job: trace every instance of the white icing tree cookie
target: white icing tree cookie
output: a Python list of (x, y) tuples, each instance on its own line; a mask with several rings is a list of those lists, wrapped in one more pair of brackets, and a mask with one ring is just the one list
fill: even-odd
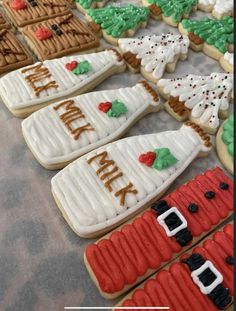
[(30, 116), (22, 122), (22, 126), (23, 134), (28, 145), (38, 161), (45, 167), (49, 169), (57, 169), (63, 167), (73, 160), (94, 149), (112, 141), (120, 137), (127, 130), (139, 119), (149, 112), (156, 112), (160, 110), (161, 106), (159, 98), (157, 94), (146, 81), (142, 81), (133, 87), (129, 87), (112, 90), (108, 90), (96, 92), (92, 92), (62, 101), (41, 109)]
[(186, 77), (173, 79), (162, 79), (156, 84), (160, 93), (167, 101), (165, 105), (166, 110), (178, 120), (181, 121), (188, 119), (188, 118), (201, 126), (205, 131), (214, 134), (219, 126), (219, 118), (227, 118), (229, 111), (229, 103), (233, 95), (233, 74), (217, 73), (213, 73), (209, 76), (186, 75)]
[(189, 121), (178, 130), (125, 138), (109, 144), (88, 153), (72, 163), (52, 178), (52, 192), (59, 207), (68, 223), (75, 232), (83, 237), (92, 237), (101, 235), (123, 222), (146, 207), (151, 201), (160, 197), (163, 193), (197, 156), (207, 155), (211, 149), (210, 137), (197, 125)]
[(234, 54), (232, 53), (226, 52), (220, 59), (220, 61), (219, 59), (220, 64), (225, 71), (231, 73), (233, 73), (234, 69)]
[(125, 71), (125, 65), (121, 55), (115, 50), (111, 49), (102, 52), (89, 54), (68, 56), (52, 60), (48, 60), (11, 72), (0, 79), (0, 94), (4, 102), (8, 108), (15, 116), (22, 117), (26, 117), (31, 113), (49, 104), (60, 100), (66, 98), (84, 93), (94, 88), (105, 79), (114, 74)]
[(174, 71), (178, 60), (183, 60), (187, 58), (188, 49), (189, 45), (189, 40), (187, 36), (178, 35), (170, 34), (164, 34), (160, 36), (154, 35), (146, 36), (132, 39), (124, 38), (119, 39), (118, 42), (119, 48), (122, 53), (125, 60), (129, 68), (133, 72), (137, 72), (140, 70), (144, 77), (149, 80), (153, 82), (157, 82), (163, 75), (165, 71), (172, 72)]
[(234, 1), (232, 0), (198, 0), (198, 8), (203, 11), (208, 12), (212, 12), (212, 14), (215, 18), (220, 19), (224, 16), (228, 15), (231, 16), (232, 16), (233, 12)]

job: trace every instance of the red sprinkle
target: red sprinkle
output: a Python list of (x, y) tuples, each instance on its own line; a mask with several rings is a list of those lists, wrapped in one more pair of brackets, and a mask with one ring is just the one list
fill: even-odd
[(45, 40), (51, 37), (52, 37), (52, 33), (48, 28), (42, 27), (40, 28), (38, 28), (35, 32), (36, 37), (40, 40), (43, 41), (41, 40)]
[(11, 3), (11, 8), (15, 10), (18, 10), (25, 9), (27, 6), (24, 0), (13, 0)]
[(139, 161), (144, 164), (145, 164), (150, 167), (152, 166), (156, 158), (156, 153), (154, 152), (146, 152), (148, 153), (141, 154), (139, 157)]
[(77, 67), (78, 63), (77, 61), (73, 61), (69, 63), (68, 63), (65, 65), (66, 69), (71, 71), (75, 69)]
[(109, 111), (109, 110), (112, 106), (112, 103), (110, 102), (101, 102), (103, 103), (99, 103), (98, 108), (100, 111), (105, 112), (105, 113)]

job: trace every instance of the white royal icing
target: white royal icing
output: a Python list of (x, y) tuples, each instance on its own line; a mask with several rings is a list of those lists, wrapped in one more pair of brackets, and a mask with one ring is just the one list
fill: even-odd
[(232, 67), (234, 64), (234, 54), (232, 53), (226, 52), (223, 57), (224, 57), (224, 58)]
[[(82, 236), (91, 234), (115, 224), (134, 213), (161, 193), (178, 177), (201, 151), (209, 151), (210, 149), (206, 147), (198, 134), (189, 126), (183, 125), (178, 131), (168, 131), (155, 134), (142, 135), (123, 139), (109, 144), (95, 150), (83, 156), (69, 165), (52, 178), (52, 191), (56, 198), (66, 217), (77, 233)], [(108, 153), (108, 159), (113, 160), (123, 173), (123, 175), (112, 183), (113, 191), (109, 192), (104, 185), (105, 180), (101, 180), (96, 173), (99, 167), (98, 161), (94, 161), (89, 164), (87, 160), (105, 151)], [(159, 171), (140, 163), (138, 159), (141, 154), (162, 147), (169, 148), (171, 152), (178, 160), (176, 164), (168, 168)], [(120, 204), (120, 198), (115, 196), (115, 192), (129, 183), (131, 181), (138, 194), (127, 194), (124, 206)]]
[[(77, 128), (89, 122), (95, 131), (86, 131), (82, 133), (79, 139), (75, 140), (73, 136), (59, 117), (66, 111), (64, 106), (57, 110), (53, 109), (60, 103), (55, 103), (40, 110), (34, 113), (22, 122), (22, 129), (25, 137), (32, 151), (40, 161), (46, 165), (61, 163), (70, 161), (96, 148), (113, 140), (123, 133), (126, 128), (148, 109), (151, 105), (157, 108), (160, 106), (159, 100), (155, 102), (152, 96), (145, 88), (141, 82), (133, 87), (122, 88), (118, 89), (87, 93), (70, 99), (74, 100), (74, 106), (79, 107), (84, 115), (84, 118), (74, 120), (71, 124), (72, 128)], [(98, 109), (99, 103), (116, 100), (117, 99), (124, 103), (129, 111), (120, 117), (110, 117), (105, 113)]]
[(230, 14), (233, 10), (233, 0), (198, 0), (198, 2), (199, 4), (207, 7), (208, 6), (209, 6), (217, 13), (221, 15), (226, 14)]
[(188, 54), (189, 40), (187, 36), (168, 34), (159, 36), (155, 35), (146, 36), (132, 39), (126, 38), (122, 38), (118, 40), (118, 44), (120, 48), (124, 53), (128, 51), (134, 54), (137, 54), (137, 58), (141, 59), (141, 65), (147, 73), (151, 73), (154, 79), (159, 79), (164, 75), (166, 65), (175, 61), (175, 58), (181, 54)]
[(216, 0), (215, 6), (214, 7), (214, 11), (219, 14), (221, 15), (231, 13), (233, 10), (233, 4), (234, 4), (233, 0)]
[[(115, 66), (122, 66), (124, 61), (118, 61), (115, 52), (111, 50), (108, 50), (97, 53), (78, 55), (74, 55), (51, 60), (45, 60), (42, 65), (47, 68), (52, 76), (43, 80), (43, 85), (54, 80), (58, 84), (58, 88), (50, 88), (41, 92), (37, 97), (35, 92), (26, 80), (25, 77), (31, 73), (29, 72), (23, 74), (22, 70), (28, 67), (32, 67), (32, 65), (11, 72), (0, 79), (0, 94), (4, 100), (11, 109), (16, 109), (25, 108), (33, 105), (37, 105), (67, 96), (79, 90), (83, 87), (107, 72), (110, 69)], [(79, 62), (86, 60), (90, 62), (92, 69), (85, 74), (76, 75), (65, 68), (66, 64), (75, 60)], [(42, 82), (39, 82), (37, 86), (42, 86)]]
[(231, 99), (233, 90), (233, 75), (224, 73), (213, 73), (209, 76), (186, 75), (186, 77), (174, 79), (161, 79), (157, 84), (163, 91), (167, 95), (175, 97), (179, 97), (179, 100), (184, 102), (186, 107), (191, 110), (191, 116), (194, 118), (199, 118), (200, 123), (204, 124), (206, 123), (212, 128), (217, 128), (219, 125), (219, 111), (225, 111), (229, 109), (229, 100)]

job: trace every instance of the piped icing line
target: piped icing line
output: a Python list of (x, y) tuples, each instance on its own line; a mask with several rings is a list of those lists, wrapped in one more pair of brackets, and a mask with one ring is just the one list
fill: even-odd
[[(34, 63), (34, 66), (30, 66), (11, 72), (0, 79), (0, 93), (4, 101), (10, 109), (19, 109), (26, 108), (31, 106), (45, 104), (52, 101), (59, 100), (64, 97), (79, 91), (79, 90), (108, 72), (114, 68), (124, 68), (124, 63), (122, 57), (117, 51), (110, 49), (101, 52), (89, 54), (68, 56), (57, 59)], [(80, 62), (85, 60), (89, 61), (92, 69), (85, 74), (81, 75), (76, 75), (65, 68), (66, 64), (75, 61)], [(40, 81), (36, 82), (30, 78), (32, 83), (27, 82), (27, 77), (37, 74), (39, 76), (39, 68), (40, 68), (41, 74)], [(54, 86), (43, 90), (39, 94), (34, 88), (41, 88), (50, 83)], [(12, 92), (12, 85), (16, 85), (15, 92)]]
[[(85, 251), (86, 261), (98, 287), (101, 292), (110, 295), (114, 298), (136, 284), (143, 277), (157, 270), (166, 262), (173, 258), (174, 254), (180, 253), (184, 246), (190, 247), (192, 239), (200, 238), (205, 233), (211, 231), (214, 226), (229, 216), (233, 209), (233, 182), (218, 166), (197, 176), (162, 199), (152, 204), (151, 208), (129, 222), (123, 225), (95, 243), (88, 245)], [(209, 199), (204, 195), (211, 190), (215, 195), (214, 199)], [(158, 218), (163, 215), (165, 226), (162, 224), (163, 219)], [(197, 208), (193, 211), (192, 207), (194, 203)], [(185, 224), (184, 228), (180, 227)], [(169, 215), (165, 215), (168, 211)], [(182, 218), (182, 225), (180, 221)], [(178, 231), (176, 234), (174, 230)]]
[[(192, 42), (191, 37), (193, 35), (198, 38), (199, 38), (209, 45), (214, 47), (218, 52), (223, 54), (228, 51), (229, 45), (233, 45), (234, 39), (233, 31), (234, 25), (233, 17), (225, 16), (219, 20), (213, 19), (206, 17), (200, 20), (196, 20), (192, 19), (189, 20), (185, 19), (179, 24), (179, 29), (182, 34), (182, 29), (188, 32), (189, 37)], [(195, 44), (198, 44), (196, 40)], [(199, 42), (200, 44), (203, 42)]]
[(186, 77), (171, 79), (160, 79), (157, 84), (158, 88), (164, 95), (168, 97), (167, 105), (180, 117), (187, 118), (190, 113), (191, 117), (199, 119), (199, 124), (206, 124), (211, 128), (216, 129), (219, 125), (219, 113), (226, 112), (229, 110), (229, 103), (233, 95), (233, 74), (217, 73), (212, 73), (211, 75), (207, 76), (187, 75)]
[[(205, 134), (200, 127), (190, 122), (176, 131), (168, 131), (160, 133), (127, 138), (109, 144), (99, 148), (91, 152), (70, 164), (69, 166), (57, 174), (52, 180), (52, 191), (60, 207), (63, 211), (69, 221), (72, 228), (80, 235), (84, 236), (95, 235), (100, 230), (104, 231), (132, 215), (161, 193), (180, 175), (199, 153), (207, 154), (211, 149), (211, 145), (209, 136)], [(170, 152), (179, 160), (173, 165), (160, 171), (148, 167), (139, 162), (139, 157), (141, 153), (157, 148), (169, 148)], [(138, 192), (135, 194), (127, 194), (123, 192), (125, 196), (125, 202), (121, 205), (121, 199), (122, 195), (119, 191), (131, 183)], [(106, 173), (114, 169), (115, 174), (107, 177), (101, 178), (103, 172)], [(112, 191), (108, 191), (107, 184), (112, 184)], [(89, 192), (93, 188), (94, 195), (90, 197)], [(104, 167), (104, 162), (109, 163), (108, 168)], [(121, 174), (119, 178), (113, 179), (117, 174)], [(83, 178), (81, 178), (81, 172), (83, 172)], [(90, 159), (94, 159), (91, 163)]]
[(21, 27), (50, 18), (66, 14), (70, 12), (69, 6), (67, 0), (42, 0), (38, 1), (16, 0), (3, 0), (2, 3), (3, 7), (13, 22), (17, 27)]
[(75, 2), (85, 10), (86, 10), (93, 8), (102, 7), (110, 0), (76, 0)]
[(143, 23), (146, 24), (149, 18), (149, 10), (148, 8), (136, 6), (132, 4), (129, 4), (124, 6), (113, 6), (109, 5), (105, 8), (91, 9), (87, 11), (87, 17), (91, 22), (91, 20), (97, 25), (109, 36), (113, 38), (118, 38), (125, 34), (127, 35), (131, 31), (132, 33), (136, 31)]
[(184, 17), (189, 16), (191, 12), (195, 10), (197, 5), (198, 0), (171, 0), (167, 2), (168, 1), (162, 0), (145, 0), (143, 4), (148, 4), (151, 9), (154, 10), (152, 7), (153, 6), (155, 5), (157, 11), (158, 9), (159, 13), (158, 15), (154, 14), (155, 17), (162, 15), (165, 18), (171, 18), (172, 23), (179, 23), (182, 19)]
[[(161, 271), (146, 281), (140, 286), (127, 295), (118, 305), (125, 308), (122, 311), (127, 307), (144, 307), (167, 306), (174, 310), (180, 311), (185, 310), (204, 311), (216, 311), (220, 309), (216, 304), (224, 305), (231, 302), (233, 291), (233, 266), (227, 262), (227, 258), (232, 258), (233, 254), (233, 225), (229, 224), (224, 226), (223, 230), (215, 232), (211, 238), (205, 239), (201, 245), (194, 248), (191, 254), (186, 254), (182, 255), (180, 260), (173, 263), (166, 269)], [(218, 294), (212, 299), (207, 295), (201, 293), (198, 286), (193, 282), (190, 269), (182, 261), (190, 256), (195, 258), (200, 256), (212, 263), (223, 278), (223, 286), (229, 289), (229, 295), (226, 289), (223, 293), (219, 290)], [(205, 274), (200, 277), (210, 283), (210, 276)]]
[[(120, 136), (137, 119), (150, 111), (157, 111), (162, 108), (158, 95), (147, 82), (141, 81), (134, 86), (123, 88), (89, 93), (75, 97), (53, 104), (41, 109), (30, 116), (22, 122), (22, 128), (25, 139), (36, 157), (44, 166), (53, 165), (66, 163), (98, 147), (111, 141)], [(111, 112), (103, 110), (106, 103), (110, 103), (109, 108)], [(112, 103), (118, 105), (111, 110)]]
[(141, 66), (146, 73), (150, 74), (155, 81), (161, 78), (165, 71), (167, 65), (177, 61), (181, 54), (187, 56), (189, 44), (189, 40), (187, 36), (178, 35), (170, 34), (164, 34), (160, 36), (156, 35), (145, 36), (137, 38), (132, 39), (124, 38), (119, 39), (118, 42), (119, 47), (123, 54), (126, 61), (132, 68), (137, 69)]

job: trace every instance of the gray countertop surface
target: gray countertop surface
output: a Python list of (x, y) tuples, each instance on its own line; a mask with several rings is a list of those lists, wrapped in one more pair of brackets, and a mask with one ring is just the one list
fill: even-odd
[[(92, 241), (80, 238), (71, 230), (63, 218), (54, 201), (50, 189), (50, 181), (57, 171), (48, 171), (39, 165), (27, 147), (21, 132), (21, 120), (13, 117), (1, 101), (0, 108), (0, 199), (0, 311), (42, 311), (51, 310), (56, 311), (63, 310), (65, 306), (89, 307), (94, 306), (113, 306), (119, 300), (107, 301), (102, 298), (88, 275), (83, 260), (83, 253), (86, 246)], [(201, 53), (196, 53), (190, 50), (188, 60), (178, 63), (175, 73), (171, 74), (165, 74), (164, 77), (176, 77), (187, 74), (206, 74), (223, 71), (217, 61), (210, 58)], [(182, 125), (173, 118), (165, 111), (150, 114), (137, 123), (125, 136), (130, 136), (176, 129)], [(221, 166), (214, 148), (208, 157), (195, 160), (173, 184), (169, 191), (207, 169), (217, 165)], [(132, 74), (127, 72), (111, 77), (94, 90), (100, 90), (116, 88), (133, 85), (143, 77), (139, 74)], [(160, 21), (150, 20), (146, 29), (139, 30), (136, 36), (146, 34), (160, 34), (170, 32), (178, 33), (177, 29), (171, 27)], [(190, 16), (196, 18), (207, 14), (198, 11)]]

